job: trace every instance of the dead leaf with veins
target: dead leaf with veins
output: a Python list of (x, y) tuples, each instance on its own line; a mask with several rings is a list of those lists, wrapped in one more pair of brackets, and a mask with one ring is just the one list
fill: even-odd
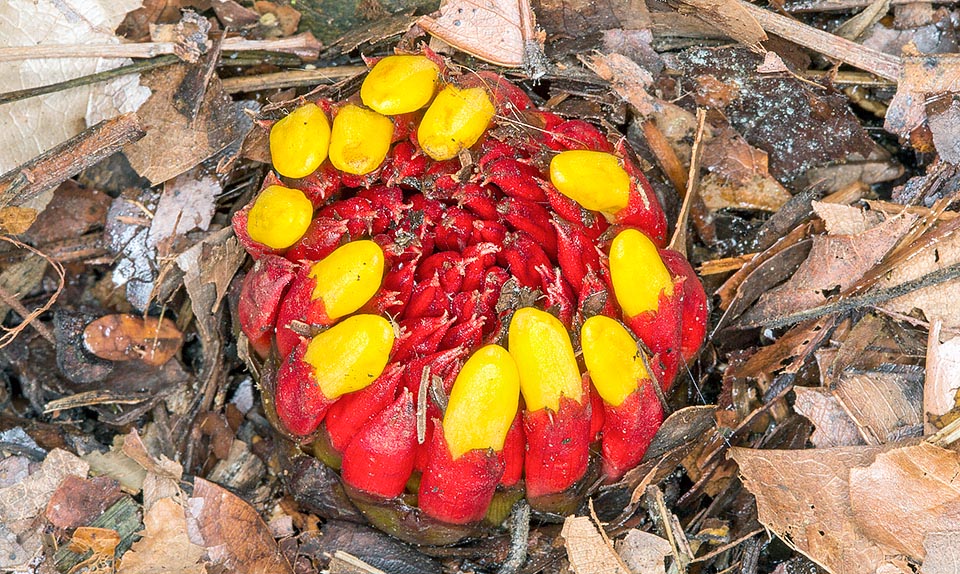
[(491, 63), (507, 67), (527, 67), (531, 77), (536, 78), (545, 73), (542, 50), (544, 39), (543, 34), (537, 31), (535, 17), (528, 0), (449, 0), (442, 5), (438, 14), (422, 16), (416, 23), (433, 36), (454, 47)]
[(582, 516), (568, 516), (564, 522), (561, 533), (570, 563), (571, 569), (575, 574), (629, 574), (629, 571), (619, 556), (597, 528), (591, 518)]
[(118, 574), (163, 574), (169, 572), (181, 572), (185, 574), (202, 574), (206, 571), (203, 560), (206, 549), (191, 542), (187, 533), (186, 516), (183, 508), (173, 498), (162, 498), (155, 503), (144, 516), (144, 529), (139, 540), (124, 554), (117, 570)]
[[(0, 106), (0, 173), (8, 171), (101, 121), (126, 112), (136, 111), (150, 95), (150, 90), (139, 84), (139, 75), (131, 74), (105, 82), (70, 89), (6, 104)], [(142, 0), (6, 0), (0, 4), (0, 47), (102, 44), (116, 44), (121, 41), (112, 33), (129, 11), (140, 7)], [(25, 60), (0, 66), (0, 84), (6, 92), (48, 85), (115, 68), (131, 62), (123, 59), (83, 58), (52, 58)], [(46, 192), (26, 206), (41, 209), (49, 200), (52, 194)]]
[(931, 419), (935, 420), (953, 410), (957, 405), (957, 393), (960, 388), (960, 337), (954, 337), (941, 343), (942, 322), (937, 320), (932, 323), (929, 333), (926, 360), (926, 377), (924, 388), (923, 404), (925, 429), (928, 434), (935, 432), (940, 425), (934, 425)]

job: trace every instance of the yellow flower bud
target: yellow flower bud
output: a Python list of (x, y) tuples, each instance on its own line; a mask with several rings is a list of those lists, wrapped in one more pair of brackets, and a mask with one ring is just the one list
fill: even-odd
[(379, 245), (369, 240), (358, 240), (343, 245), (312, 266), (309, 274), (316, 282), (313, 292), (313, 299), (323, 301), (326, 314), (331, 319), (336, 319), (350, 314), (358, 310), (374, 296), (380, 287), (384, 271), (384, 254)]
[(252, 240), (274, 249), (284, 249), (292, 245), (301, 238), (309, 226), (313, 215), (313, 206), (309, 199), (299, 190), (272, 184), (260, 193), (249, 212), (247, 222), (247, 232)]
[(560, 397), (565, 396), (580, 403), (582, 393), (582, 381), (568, 332), (562, 323), (554, 315), (532, 308), (521, 308), (515, 312), (510, 324), (508, 336), (509, 351), (517, 365), (520, 378), (520, 386), (528, 411), (536, 411), (547, 408), (558, 412)]
[(495, 108), (486, 91), (481, 88), (460, 89), (450, 84), (439, 93), (425, 113), (418, 130), (418, 140), (421, 147), (431, 158), (440, 161), (456, 157), (463, 149), (471, 147), (483, 135), (495, 113)]
[(630, 177), (620, 164), (617, 157), (609, 153), (585, 150), (572, 150), (562, 152), (555, 156), (550, 162), (550, 179), (559, 192), (575, 201), (586, 209), (614, 214), (626, 207), (628, 203), (630, 187)]
[(314, 337), (308, 345), (303, 360), (314, 368), (317, 384), (326, 399), (334, 400), (345, 394), (366, 388), (378, 378), (387, 364), (394, 340), (394, 330), (389, 321), (381, 316), (364, 314), (350, 317)]
[(308, 103), (301, 106), (273, 125), (270, 134), (270, 149), (273, 166), (280, 175), (292, 178), (302, 178), (314, 172), (326, 159), (330, 142), (330, 126), (326, 115), (316, 104)]
[(488, 345), (477, 350), (463, 366), (453, 385), (442, 424), (445, 437), (453, 459), (457, 459), (468, 451), (476, 449), (490, 449), (502, 451), (508, 431), (515, 417), (518, 408), (520, 389), (519, 375), (516, 364), (510, 354), (500, 345)]
[(371, 172), (378, 168), (388, 153), (392, 139), (394, 126), (390, 119), (375, 112), (349, 103), (341, 109), (334, 120), (330, 142), (329, 153), (331, 162), (337, 169), (350, 174), (361, 175)]
[(620, 322), (605, 316), (597, 315), (586, 320), (581, 329), (581, 342), (584, 360), (594, 386), (604, 401), (615, 407), (620, 405), (632, 393), (636, 390), (641, 382), (650, 379), (641, 351), (633, 337)]
[(421, 55), (394, 55), (382, 58), (371, 70), (365, 79), (360, 90), (361, 99), (365, 105), (384, 115), (397, 115), (415, 111), (426, 105), (433, 96), (439, 77), (439, 67), (430, 59)]
[(616, 236), (611, 245), (609, 260), (610, 273), (615, 296), (627, 317), (634, 317), (645, 312), (655, 312), (659, 306), (659, 298), (662, 291), (667, 297), (672, 296), (674, 287), (673, 280), (662, 260), (655, 244), (643, 233), (634, 229), (626, 229)]

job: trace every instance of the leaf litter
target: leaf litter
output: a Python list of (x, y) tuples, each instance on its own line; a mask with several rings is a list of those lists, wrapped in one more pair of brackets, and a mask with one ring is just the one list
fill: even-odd
[[(0, 175), (0, 229), (36, 251), (0, 245), (0, 310), (16, 338), (0, 351), (0, 568), (35, 572), (38, 564), (63, 572), (256, 571), (454, 571), (593, 572), (741, 571), (952, 572), (960, 517), (956, 467), (960, 261), (953, 202), (960, 177), (955, 43), (952, 6), (919, 7), (878, 1), (827, 13), (825, 3), (781, 2), (793, 20), (736, 0), (719, 3), (619, 1), (363, 2), (355, 14), (316, 18), (330, 7), (322, 0), (287, 3), (157, 0), (103, 6), (91, 1), (8, 5), (16, 19), (0, 9), (0, 25), (21, 22), (21, 37), (8, 36), (6, 48), (38, 33), (60, 45), (99, 43), (134, 49), (148, 41), (172, 40), (178, 55), (149, 70), (0, 105), (17, 122)], [(689, 187), (687, 253), (700, 267), (724, 270), (703, 278), (716, 303), (710, 341), (666, 403), (673, 409), (644, 462), (617, 484), (598, 485), (591, 503), (568, 516), (534, 517), (519, 549), (508, 532), (453, 547), (411, 547), (365, 525), (327, 467), (288, 455), (289, 445), (272, 431), (242, 363), (250, 356), (233, 335), (234, 291), (247, 263), (228, 220), (264, 177), (265, 116), (254, 118), (262, 102), (286, 102), (316, 87), (299, 78), (304, 66), (335, 71), (425, 40), (427, 31), (452, 46), (445, 54), (469, 69), (502, 63), (542, 105), (609, 124), (630, 139), (674, 225)], [(6, 91), (54, 84), (129, 63), (116, 58), (25, 59)], [(312, 30), (326, 39), (340, 25), (320, 58), (284, 53), (226, 52), (227, 41), (293, 40)], [(108, 143), (90, 125), (134, 108), (143, 127)], [(30, 310), (55, 297), (53, 309), (29, 319)], [(51, 262), (63, 266), (66, 280), (60, 291)], [(690, 178), (695, 139), (703, 151)], [(55, 155), (37, 155), (72, 137)], [(241, 78), (246, 91), (224, 88)], [(356, 80), (333, 88), (349, 93)]]

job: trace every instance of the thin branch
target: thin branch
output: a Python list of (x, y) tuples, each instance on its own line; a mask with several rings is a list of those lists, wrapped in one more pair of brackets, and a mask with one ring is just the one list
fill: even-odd
[(306, 85), (314, 85), (318, 83), (332, 83), (355, 76), (368, 70), (365, 66), (342, 66), (338, 67), (327, 67), (310, 70), (293, 70), (259, 75), (228, 78), (222, 80), (223, 89), (228, 93), (235, 93), (294, 87)]
[(831, 58), (872, 73), (882, 78), (894, 81), (898, 80), (902, 66), (900, 58), (868, 48), (835, 35), (812, 27), (790, 18), (753, 5), (743, 0), (739, 0), (739, 4), (745, 8), (767, 32), (776, 35)]

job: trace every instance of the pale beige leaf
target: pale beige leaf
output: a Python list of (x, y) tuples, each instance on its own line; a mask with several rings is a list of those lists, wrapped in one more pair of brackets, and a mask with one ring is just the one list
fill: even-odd
[(738, 463), (744, 486), (757, 497), (759, 521), (786, 542), (830, 572), (850, 574), (874, 574), (886, 555), (887, 550), (870, 539), (854, 520), (848, 479), (851, 469), (869, 464), (884, 448), (864, 446), (806, 450), (759, 450), (736, 447), (731, 449), (730, 456)]
[(202, 559), (205, 553), (204, 548), (192, 543), (187, 534), (185, 513), (183, 508), (171, 498), (165, 498), (157, 501), (144, 516), (144, 530), (140, 533), (141, 537), (123, 556), (118, 569), (118, 574), (160, 574), (177, 572), (187, 574), (203, 574), (205, 569)]
[(926, 425), (926, 431), (931, 434), (937, 430), (929, 421), (928, 416), (938, 417), (947, 413), (955, 407), (957, 391), (960, 387), (960, 337), (955, 337), (941, 344), (940, 337), (943, 322), (937, 320), (931, 325), (928, 341), (926, 361), (926, 377), (923, 400)]
[[(80, 87), (6, 104), (0, 107), (0, 173), (6, 172), (101, 120), (126, 112), (136, 111), (149, 95), (149, 90), (139, 85), (138, 75), (129, 75), (106, 82)], [(0, 3), (0, 46), (46, 46), (59, 44), (80, 45), (120, 43), (113, 33), (128, 11), (141, 7), (141, 0), (6, 0)], [(94, 58), (67, 58), (63, 59), (34, 59), (0, 66), (0, 83), (5, 91), (32, 88), (64, 81), (115, 68), (130, 61), (125, 60)], [(28, 205), (40, 208), (49, 200), (49, 193), (44, 198)]]
[(948, 532), (931, 532), (926, 535), (923, 542), (926, 556), (920, 570), (921, 574), (960, 574), (960, 531), (950, 531)]
[(635, 574), (657, 574), (665, 571), (665, 557), (671, 555), (672, 549), (668, 541), (656, 535), (637, 529), (631, 529), (617, 544), (617, 550), (627, 567)]
[(38, 470), (17, 484), (0, 489), (0, 523), (6, 523), (35, 517), (45, 508), (49, 500), (60, 484), (67, 476), (72, 475), (85, 478), (89, 470), (88, 464), (69, 452), (59, 449), (53, 449), (46, 457)]
[(561, 531), (571, 568), (575, 574), (630, 574), (623, 564), (619, 557), (602, 535), (589, 517), (581, 517), (569, 516), (565, 520)]
[(878, 455), (872, 464), (864, 468), (850, 469), (850, 494), (853, 515), (859, 528), (871, 539), (919, 561), (924, 558), (923, 540), (927, 533), (960, 530), (960, 455), (955, 451), (941, 448), (928, 443), (901, 448)]

